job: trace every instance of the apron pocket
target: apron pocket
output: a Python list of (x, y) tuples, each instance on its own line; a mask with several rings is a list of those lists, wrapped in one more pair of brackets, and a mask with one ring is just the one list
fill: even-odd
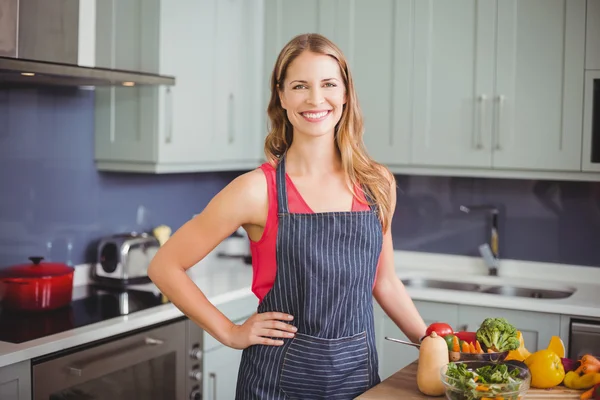
[(350, 398), (362, 393), (369, 388), (370, 366), (369, 351), (366, 338), (366, 331), (353, 336), (334, 339), (325, 339), (298, 333), (288, 348), (282, 364), (280, 378), (280, 388), (291, 398)]

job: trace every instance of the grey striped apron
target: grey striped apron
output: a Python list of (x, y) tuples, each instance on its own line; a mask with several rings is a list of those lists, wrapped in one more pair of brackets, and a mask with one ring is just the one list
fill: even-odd
[(284, 339), (285, 345), (279, 346), (253, 345), (243, 350), (236, 391), (236, 399), (352, 399), (380, 382), (375, 342), (372, 297), (372, 288), (382, 244), (382, 228), (373, 206), (369, 211), (306, 213), (289, 213), (284, 156), (277, 166), (276, 181), (278, 200), (278, 226), (276, 253), (277, 270), (274, 285), (257, 308), (259, 313), (274, 311), (288, 313), (294, 316), (292, 323), (298, 328), (295, 339)]

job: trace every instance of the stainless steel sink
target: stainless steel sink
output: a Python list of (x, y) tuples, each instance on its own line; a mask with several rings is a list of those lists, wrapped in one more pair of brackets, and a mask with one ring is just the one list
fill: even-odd
[(561, 299), (570, 297), (573, 293), (573, 291), (542, 289), (521, 287), (506, 285), (494, 286), (481, 290), (482, 293), (499, 294), (499, 295), (521, 297), (546, 299)]
[(510, 285), (480, 285), (475, 283), (459, 282), (436, 279), (420, 278), (417, 277), (401, 279), (404, 285), (411, 288), (440, 289), (461, 291), (485, 293), (506, 296), (545, 299), (562, 299), (570, 297), (575, 292), (571, 290), (557, 290), (522, 287)]
[(421, 278), (409, 278), (401, 280), (405, 286), (409, 287), (418, 288), (425, 288), (444, 289), (448, 290), (471, 291), (479, 291), (481, 288), (481, 286), (477, 284), (431, 279)]

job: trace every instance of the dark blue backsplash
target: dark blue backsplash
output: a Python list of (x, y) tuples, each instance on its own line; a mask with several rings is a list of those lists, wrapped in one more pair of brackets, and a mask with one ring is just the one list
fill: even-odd
[[(29, 255), (42, 255), (51, 260), (77, 264), (94, 261), (94, 243), (100, 236), (125, 231), (147, 231), (160, 224), (167, 224), (175, 230), (194, 214), (202, 210), (213, 196), (240, 172), (154, 175), (96, 172), (93, 159), (94, 92), (69, 89), (0, 89), (0, 233), (0, 267), (27, 261)], [(476, 255), (478, 246), (487, 236), (486, 218), (483, 214), (465, 215), (457, 211), (461, 204), (493, 203), (502, 207), (504, 214), (500, 221), (501, 256), (506, 258), (598, 266), (600, 261), (600, 183), (406, 176), (397, 176), (399, 185), (398, 204), (393, 224), (394, 241), (397, 249), (468, 255)]]

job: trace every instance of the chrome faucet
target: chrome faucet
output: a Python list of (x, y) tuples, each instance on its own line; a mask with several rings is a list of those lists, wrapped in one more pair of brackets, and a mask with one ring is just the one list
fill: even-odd
[(491, 225), (489, 243), (479, 246), (479, 252), (487, 264), (490, 276), (498, 276), (499, 259), (499, 237), (498, 222), (499, 210), (496, 206), (490, 205), (479, 205), (467, 206), (461, 205), (460, 210), (465, 213), (481, 211), (487, 212), (491, 217)]

